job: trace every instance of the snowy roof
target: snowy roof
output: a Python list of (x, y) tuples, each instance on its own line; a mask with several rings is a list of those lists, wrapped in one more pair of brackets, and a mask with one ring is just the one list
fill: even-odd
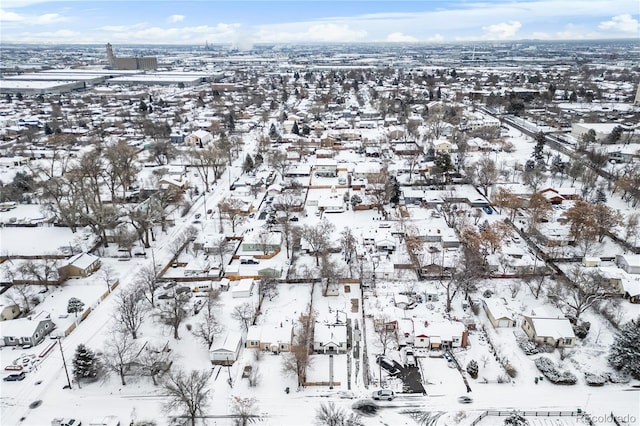
[(214, 341), (211, 347), (211, 352), (234, 352), (237, 350), (238, 346), (242, 340), (242, 335), (238, 332), (229, 332), (221, 338)]
[(532, 323), (537, 336), (548, 337), (552, 337), (556, 340), (560, 338), (576, 338), (571, 325), (568, 319), (564, 318), (542, 318), (532, 317)]
[(231, 289), (232, 292), (248, 292), (252, 290), (254, 285), (254, 280), (251, 278), (246, 278), (236, 281), (233, 282)]
[(513, 319), (513, 317), (504, 304), (500, 302), (496, 299), (485, 299), (484, 302), (487, 308), (491, 313), (495, 320), (504, 318), (509, 319)]
[(90, 267), (94, 262), (99, 261), (99, 257), (86, 253), (80, 253), (73, 256), (68, 260), (68, 265), (72, 265), (80, 269), (86, 269)]
[(455, 321), (448, 322), (449, 321), (437, 322), (431, 323), (425, 326), (423, 321), (415, 323), (415, 336), (426, 336), (431, 338), (438, 337), (449, 342), (454, 336), (458, 337), (462, 335), (466, 327), (463, 323)]
[(0, 337), (24, 337), (31, 336), (35, 330), (37, 326), (41, 321), (50, 320), (50, 313), (42, 311), (38, 315), (10, 320), (0, 321)]
[(347, 341), (347, 334), (346, 327), (343, 325), (316, 324), (314, 328), (314, 341), (318, 342), (324, 345), (330, 342), (338, 344), (342, 343)]

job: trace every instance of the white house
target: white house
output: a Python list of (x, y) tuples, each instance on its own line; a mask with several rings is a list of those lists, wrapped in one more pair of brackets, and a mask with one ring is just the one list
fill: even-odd
[(316, 175), (320, 176), (329, 177), (333, 177), (337, 176), (337, 160), (329, 158), (321, 158), (317, 159), (315, 167)]
[(488, 318), (494, 328), (502, 328), (515, 327), (516, 323), (513, 316), (506, 307), (505, 304), (496, 299), (485, 299), (483, 302), (483, 307)]
[(317, 324), (314, 328), (314, 351), (317, 353), (331, 354), (342, 353), (346, 353), (347, 349), (347, 333), (346, 326), (342, 324), (338, 325), (328, 324)]
[(250, 348), (259, 349), (265, 351), (270, 351), (274, 353), (290, 352), (293, 338), (293, 328), (290, 323), (284, 322), (277, 326), (262, 325), (249, 327), (247, 334), (247, 339), (245, 345), (246, 348)]
[(212, 345), (210, 351), (210, 359), (212, 364), (232, 365), (237, 359), (242, 345), (242, 337), (240, 333), (236, 332), (229, 332), (220, 338), (215, 340)]
[(233, 298), (244, 298), (251, 297), (255, 286), (255, 281), (251, 278), (246, 278), (236, 281), (232, 281), (231, 284), (230, 290)]
[(415, 337), (414, 345), (416, 348), (445, 349), (459, 347), (467, 347), (468, 331), (466, 327), (463, 323), (456, 321), (446, 321), (429, 323), (426, 321), (414, 321)]
[(205, 146), (213, 141), (213, 137), (209, 131), (203, 130), (197, 130), (185, 137), (184, 144), (191, 145), (200, 145)]
[(414, 328), (414, 324), (412, 318), (403, 318), (398, 320), (397, 325), (396, 331), (398, 344), (400, 347), (408, 345), (413, 345), (415, 340)]
[(640, 274), (640, 255), (622, 254), (624, 255), (616, 255), (615, 263), (626, 272), (630, 274)]
[(556, 347), (573, 347), (577, 339), (573, 331), (571, 323), (560, 312), (548, 307), (539, 307), (532, 310), (530, 314), (522, 316), (524, 317), (522, 328), (529, 338), (533, 341), (539, 344), (547, 344)]

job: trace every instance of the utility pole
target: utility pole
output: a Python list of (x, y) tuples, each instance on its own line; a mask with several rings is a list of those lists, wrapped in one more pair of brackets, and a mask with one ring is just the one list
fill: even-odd
[(64, 355), (61, 344), (61, 339), (58, 339), (59, 348), (61, 353), (66, 376), (68, 383), (68, 388), (71, 389), (72, 389), (72, 387), (69, 376), (65, 358)]

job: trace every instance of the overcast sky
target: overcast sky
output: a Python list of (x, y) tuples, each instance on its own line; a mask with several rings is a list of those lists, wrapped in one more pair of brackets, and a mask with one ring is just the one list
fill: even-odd
[(483, 1), (453, 0), (378, 1), (374, 0), (330, 1), (323, 0), (293, 1), (242, 0), (228, 1), (206, 0), (194, 1), (131, 0), (96, 1), (88, 0), (48, 1), (44, 0), (1, 0), (0, 5), (0, 42), (44, 43), (180, 44), (231, 43), (241, 48), (257, 43), (291, 42), (447, 42), (475, 40), (506, 40), (537, 39), (552, 40), (639, 38), (640, 3), (636, 0), (488, 0)]

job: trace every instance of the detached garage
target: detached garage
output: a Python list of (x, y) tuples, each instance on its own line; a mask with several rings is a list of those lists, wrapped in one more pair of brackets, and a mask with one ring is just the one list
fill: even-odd
[(512, 314), (508, 311), (505, 305), (496, 299), (487, 299), (483, 301), (483, 306), (486, 314), (489, 320), (492, 324), (494, 328), (504, 328), (515, 327), (515, 321)]

